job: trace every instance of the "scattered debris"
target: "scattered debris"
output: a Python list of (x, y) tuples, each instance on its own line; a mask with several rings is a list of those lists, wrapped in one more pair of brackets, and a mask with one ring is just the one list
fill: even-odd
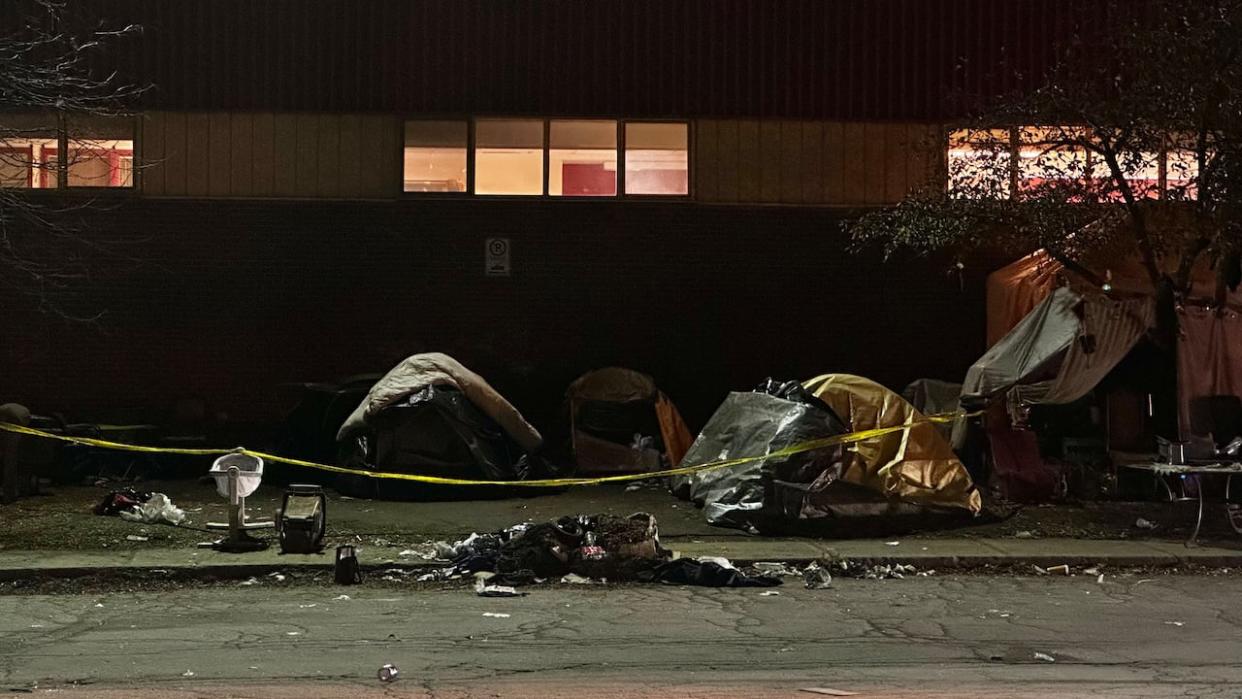
[(189, 677), (194, 677), (196, 673), (190, 670), (186, 670), (183, 674), (182, 672), (182, 677), (191, 678)]
[(1105, 581), (1105, 575), (1102, 573), (1098, 575), (1097, 582), (1099, 584), (1103, 584)]
[(1044, 576), (1048, 575), (1048, 570), (1045, 569), (1037, 565), (1032, 565), (1037, 575)]
[(781, 592), (772, 590), (761, 592), (759, 596), (769, 597), (772, 596), (779, 596)]
[(1085, 575), (1092, 575), (1092, 576), (1100, 574), (1100, 570), (1098, 566), (1093, 566), (1095, 567), (1088, 568), (1083, 571)]
[(305, 604), (299, 605), (298, 609), (305, 609), (314, 608), (318, 606), (318, 604), (316, 603), (311, 603), (309, 604)]
[(283, 582), (286, 580), (286, 576), (282, 573), (278, 572), (273, 572), (267, 576), (273, 578), (275, 582)]
[(865, 577), (869, 579), (886, 579), (890, 578), (903, 579), (906, 574), (913, 574), (917, 572), (913, 565), (903, 564), (895, 564), (893, 565), (877, 565), (872, 568)]
[(1053, 566), (1047, 569), (1047, 573), (1051, 574), (1070, 575), (1070, 570), (1068, 565), (1061, 565)]
[(520, 592), (513, 587), (498, 585), (490, 585), (486, 583), (484, 579), (479, 579), (476, 584), (476, 595), (483, 597), (520, 597), (525, 596), (529, 593), (524, 592)]
[(737, 570), (733, 563), (726, 558), (722, 557), (702, 556), (704, 557), (697, 557), (696, 560), (702, 563), (714, 563), (725, 569), (732, 570)]
[(163, 523), (178, 525), (185, 521), (186, 517), (185, 512), (174, 505), (167, 495), (160, 493), (151, 493), (149, 499), (129, 509), (120, 510), (118, 514), (125, 520), (152, 524)]
[(395, 681), (399, 675), (399, 669), (394, 665), (389, 663), (380, 667), (377, 673), (377, 676), (380, 681), (386, 683)]
[(1037, 660), (1045, 662), (1055, 662), (1055, 658), (1048, 654), (1040, 652), (1035, 652), (1033, 657)]
[(127, 535), (126, 539), (130, 541), (143, 542), (149, 541), (151, 537), (145, 536), (134, 535), (130, 534), (132, 535)]
[(1148, 530), (1155, 530), (1159, 525), (1149, 520), (1140, 517), (1136, 521), (1134, 526), (1139, 529)]
[(919, 574), (915, 566), (907, 564), (881, 564), (867, 565), (846, 559), (834, 561), (830, 568), (844, 577), (875, 580), (892, 579), (904, 579), (905, 576)]
[(286, 632), (287, 637), (288, 636), (297, 636), (301, 635), (301, 632), (295, 631)]
[(152, 497), (152, 493), (135, 491), (132, 487), (110, 492), (99, 504), (93, 508), (94, 514), (100, 516), (118, 516), (121, 512), (132, 511)]
[(802, 688), (800, 691), (809, 693), (832, 696), (856, 696), (858, 693), (849, 691), (830, 688), (816, 687), (812, 687), (808, 688)]
[(642, 489), (642, 485), (639, 483), (632, 483), (625, 488), (625, 492), (634, 492)]
[(1021, 539), (1034, 539), (1034, 533), (1028, 530), (1018, 531), (1014, 536), (1014, 538)]
[(486, 612), (481, 615), (486, 618), (510, 618), (512, 614), (504, 613), (500, 613)]
[(806, 589), (826, 589), (832, 586), (832, 577), (828, 569), (822, 567), (815, 563), (811, 563), (801, 572)]
[(260, 584), (260, 583), (255, 577), (251, 577), (246, 580), (239, 583), (238, 582), (238, 586), (252, 586)]
[(639, 572), (637, 579), (644, 582), (658, 582), (666, 584), (703, 586), (712, 587), (772, 587), (783, 584), (782, 578), (763, 576), (750, 576), (733, 568), (726, 568), (713, 561), (705, 562), (693, 559), (675, 559), (657, 565), (653, 568)]
[(885, 542), (887, 546), (896, 546), (900, 545), (900, 541), (888, 541), (890, 542)]
[(382, 579), (389, 580), (396, 580), (395, 576), (407, 577), (416, 571), (400, 568), (390, 568), (380, 571), (380, 573), (386, 576)]
[(439, 559), (438, 553), (441, 546), (449, 546), (443, 542), (432, 542), (416, 548), (404, 549), (398, 553), (398, 557), (413, 557), (429, 561)]
[(93, 606), (96, 608), (104, 608), (104, 604), (100, 603), (97, 603)]
[(775, 577), (801, 577), (804, 573), (784, 563), (774, 562), (756, 562), (751, 567), (756, 574)]
[(1184, 622), (1178, 621), (1165, 621), (1164, 624), (1173, 626), (1180, 627), (1184, 626)]
[(562, 577), (559, 581), (563, 584), (595, 584), (595, 581), (591, 579), (574, 573), (570, 573)]

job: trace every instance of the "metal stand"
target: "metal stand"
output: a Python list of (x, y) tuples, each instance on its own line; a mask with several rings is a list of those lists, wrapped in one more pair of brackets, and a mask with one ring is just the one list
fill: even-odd
[(1233, 475), (1231, 474), (1226, 481), (1225, 493), (1226, 515), (1231, 528), (1238, 534), (1242, 534), (1242, 504), (1237, 504), (1230, 502), (1230, 495), (1232, 479)]
[(224, 552), (238, 553), (268, 549), (269, 542), (250, 536), (247, 532), (251, 530), (275, 528), (275, 521), (247, 521), (245, 511), (245, 498), (239, 495), (238, 481), (240, 470), (234, 465), (228, 469), (229, 519), (228, 523), (207, 523), (207, 529), (228, 530), (228, 536), (215, 542), (199, 545)]
[[(1197, 539), (1201, 529), (1205, 507), (1205, 495), (1202, 480), (1205, 475), (1223, 475), (1227, 477), (1224, 496), (1225, 512), (1228, 522), (1235, 533), (1242, 534), (1242, 503), (1231, 503), (1231, 488), (1233, 476), (1242, 474), (1242, 462), (1235, 462), (1231, 464), (1170, 464), (1150, 462), (1148, 463), (1130, 463), (1122, 464), (1123, 468), (1148, 472), (1165, 488), (1170, 502), (1178, 502), (1196, 499), (1186, 496), (1184, 482), (1185, 477), (1193, 477), (1196, 481), (1198, 506), (1196, 523), (1190, 538), (1185, 542), (1185, 546), (1192, 547), (1198, 546)], [(1180, 494), (1176, 493), (1167, 480), (1175, 476), (1179, 477), (1179, 482), (1183, 483)]]
[(1203, 485), (1202, 480), (1196, 477), (1196, 487), (1198, 498), (1198, 509), (1195, 527), (1189, 540), (1184, 545), (1189, 548), (1198, 546), (1197, 539), (1202, 523), (1204, 507), (1204, 500)]
[[(1196, 523), (1192, 535), (1183, 543), (1187, 548), (1198, 547), (1197, 539), (1201, 526), (1203, 516), (1204, 500), (1202, 483), (1196, 478), (1198, 509)], [(1156, 480), (1164, 486), (1170, 502), (1183, 502), (1193, 499), (1185, 496), (1185, 486), (1182, 486), (1180, 495), (1175, 492), (1166, 480), (1167, 474), (1155, 474)], [(1178, 474), (1179, 481), (1185, 478), (1185, 474)]]

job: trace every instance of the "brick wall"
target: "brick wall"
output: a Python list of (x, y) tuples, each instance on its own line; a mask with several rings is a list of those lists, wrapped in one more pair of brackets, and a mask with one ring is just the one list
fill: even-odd
[[(77, 286), (79, 309), (107, 311), (96, 323), (68, 322), (28, 310), (9, 313), (0, 354), (3, 398), (89, 420), (157, 419), (177, 397), (198, 396), (238, 420), (277, 420), (288, 399), (279, 384), (385, 371), (401, 357), (417, 351), (446, 350), (487, 377), (542, 427), (555, 420), (565, 386), (578, 374), (596, 366), (621, 364), (652, 373), (697, 428), (730, 389), (748, 389), (768, 375), (804, 379), (820, 372), (858, 372), (898, 389), (919, 376), (958, 380), (984, 347), (983, 270), (974, 271), (962, 285), (933, 262), (882, 263), (873, 256), (847, 254), (839, 212), (820, 208), (749, 207), (675, 203), (472, 200), (368, 202), (132, 200), (92, 216), (90, 234), (124, 243), (124, 255), (100, 264), (92, 281)], [(513, 277), (496, 279), (483, 275), (483, 240), (490, 235), (513, 239)]]

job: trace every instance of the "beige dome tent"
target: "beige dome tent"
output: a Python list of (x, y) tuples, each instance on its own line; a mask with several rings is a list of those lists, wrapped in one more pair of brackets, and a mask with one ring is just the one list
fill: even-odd
[(611, 367), (588, 372), (572, 383), (566, 393), (571, 425), (571, 439), (573, 454), (579, 470), (586, 472), (638, 472), (659, 470), (664, 462), (671, 466), (678, 465), (693, 439), (676, 407), (648, 375), (625, 368)]

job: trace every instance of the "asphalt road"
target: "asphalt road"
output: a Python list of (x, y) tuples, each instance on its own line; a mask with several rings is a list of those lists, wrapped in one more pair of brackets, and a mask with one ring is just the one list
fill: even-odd
[[(1090, 579), (1089, 578), (934, 577), (884, 581), (838, 580), (830, 590), (811, 591), (789, 584), (766, 596), (762, 589), (542, 587), (519, 599), (483, 599), (466, 590), (244, 586), (149, 593), (0, 597), (0, 690), (31, 690), (73, 697), (448, 697), (814, 697), (802, 689), (816, 687), (857, 692), (863, 697), (968, 696), (1081, 697), (1242, 696), (1242, 576)], [(401, 669), (401, 680), (384, 686), (375, 679), (376, 669), (390, 661)]]

